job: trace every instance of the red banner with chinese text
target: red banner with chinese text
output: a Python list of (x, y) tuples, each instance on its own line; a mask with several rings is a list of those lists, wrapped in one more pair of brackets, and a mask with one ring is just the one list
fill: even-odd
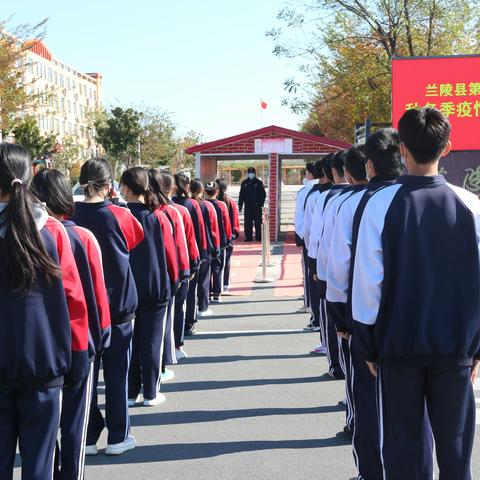
[(400, 118), (406, 110), (426, 106), (434, 107), (442, 111), (449, 119), (452, 125), (452, 150), (480, 150), (480, 56), (462, 56), (457, 57), (429, 57), (392, 59), (392, 114), (393, 124), (396, 128)]

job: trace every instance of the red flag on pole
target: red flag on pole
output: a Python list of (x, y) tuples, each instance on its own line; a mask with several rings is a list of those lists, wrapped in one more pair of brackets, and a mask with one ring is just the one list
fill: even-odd
[(267, 102), (266, 102), (262, 100), (261, 101), (261, 109), (265, 109), (263, 110), (267, 109), (268, 105)]

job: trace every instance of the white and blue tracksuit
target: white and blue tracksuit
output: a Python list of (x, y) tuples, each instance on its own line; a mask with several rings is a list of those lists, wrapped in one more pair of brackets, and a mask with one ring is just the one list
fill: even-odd
[(441, 479), (447, 480), (471, 480), (470, 462), (475, 426), (475, 403), (469, 375), (473, 359), (480, 357), (480, 262), (479, 249), (480, 227), (480, 200), (465, 190), (447, 184), (443, 176), (420, 177), (407, 175), (399, 179), (397, 184), (383, 188), (372, 196), (366, 206), (359, 226), (352, 284), (352, 307), (354, 334), (357, 338), (360, 355), (368, 361), (376, 362), (379, 368), (377, 382), (380, 434), (380, 448), (386, 480), (425, 479), (418, 472), (419, 435), (425, 416), (425, 403), (434, 436)]
[[(319, 257), (324, 226), (325, 215), (331, 202), (347, 188), (349, 184), (333, 185), (329, 190), (322, 192), (316, 203), (312, 218), (312, 227), (309, 240), (308, 249), (308, 255), (309, 267), (314, 275), (317, 275), (317, 260)], [(343, 379), (344, 375), (340, 363), (337, 337), (335, 332), (331, 326), (329, 331), (328, 313), (326, 307), (326, 281), (318, 279), (319, 298), (320, 310), (320, 335), (322, 343), (326, 347), (329, 366), (329, 371), (336, 379)]]

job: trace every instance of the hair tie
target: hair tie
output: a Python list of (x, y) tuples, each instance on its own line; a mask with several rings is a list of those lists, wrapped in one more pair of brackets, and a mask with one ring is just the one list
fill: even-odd
[(21, 180), (18, 178), (14, 178), (11, 183), (12, 188), (16, 183), (17, 183), (21, 185), (23, 184), (22, 180)]

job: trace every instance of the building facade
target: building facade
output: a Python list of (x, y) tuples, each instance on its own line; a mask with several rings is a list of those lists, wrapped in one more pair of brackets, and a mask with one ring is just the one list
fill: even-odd
[(98, 73), (83, 73), (53, 57), (43, 41), (36, 40), (31, 42), (26, 52), (24, 82), (27, 93), (37, 95), (39, 99), (36, 106), (28, 113), (36, 118), (41, 134), (55, 134), (60, 145), (68, 138), (72, 139), (78, 144), (81, 158), (88, 158), (97, 153), (97, 146), (94, 139), (92, 112), (100, 107), (102, 102), (102, 76)]

